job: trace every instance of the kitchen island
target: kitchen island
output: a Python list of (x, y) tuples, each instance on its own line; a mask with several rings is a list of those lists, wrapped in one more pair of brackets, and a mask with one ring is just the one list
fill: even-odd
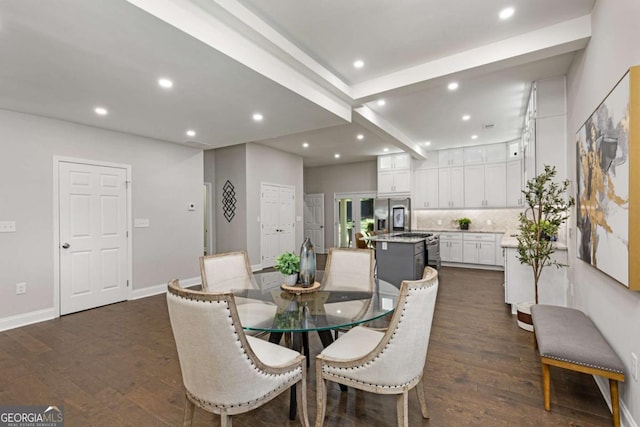
[(417, 280), (422, 278), (423, 271), (427, 261), (427, 254), (425, 246), (425, 241), (432, 234), (428, 233), (419, 233), (402, 232), (394, 233), (382, 234), (365, 238), (375, 243), (376, 254), (377, 272), (378, 277), (399, 287), (403, 280)]

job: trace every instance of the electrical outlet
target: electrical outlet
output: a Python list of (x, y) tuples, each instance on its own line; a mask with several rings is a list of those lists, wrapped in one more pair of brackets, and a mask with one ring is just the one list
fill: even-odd
[(636, 382), (638, 381), (638, 359), (636, 355), (637, 354), (631, 353), (632, 364), (631, 368), (633, 377)]
[(17, 283), (16, 286), (16, 294), (18, 295), (22, 294), (26, 294), (26, 285), (28, 285), (24, 282), (20, 283)]

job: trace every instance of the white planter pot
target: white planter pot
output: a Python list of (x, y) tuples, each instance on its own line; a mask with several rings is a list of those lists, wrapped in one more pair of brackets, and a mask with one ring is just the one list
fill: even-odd
[(531, 318), (531, 307), (536, 303), (532, 302), (522, 302), (516, 304), (517, 308), (517, 322), (519, 327), (530, 332), (534, 330)]
[(284, 283), (289, 286), (294, 286), (297, 282), (298, 277), (298, 273), (294, 273), (296, 274), (286, 275), (284, 275)]

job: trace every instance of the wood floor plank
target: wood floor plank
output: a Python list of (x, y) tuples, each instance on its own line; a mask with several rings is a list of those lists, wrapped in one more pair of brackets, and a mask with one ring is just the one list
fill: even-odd
[[(111, 305), (0, 333), (0, 403), (18, 405), (59, 403), (64, 404), (67, 424), (71, 426), (175, 426), (181, 423), (184, 401), (184, 390), (164, 294), (153, 297)], [(440, 285), (424, 376), (425, 395), (430, 414), (430, 420), (422, 419), (415, 392), (409, 394), (409, 426), (536, 426), (610, 426), (611, 414), (591, 376), (553, 368), (551, 374), (552, 412), (543, 410), (539, 357), (532, 344), (532, 335), (518, 328), (514, 317), (504, 303), (503, 272), (444, 267), (440, 272)], [(395, 398), (350, 390), (343, 392), (335, 385), (329, 385), (326, 427), (382, 427), (396, 425)], [(288, 392), (250, 413), (234, 417), (234, 426), (299, 426), (299, 422), (288, 420)], [(315, 360), (312, 359), (308, 374), (308, 399), (310, 420), (315, 418)], [(193, 426), (219, 426), (219, 418), (196, 408)], [(317, 354), (322, 347), (317, 335), (310, 334), (311, 355)]]

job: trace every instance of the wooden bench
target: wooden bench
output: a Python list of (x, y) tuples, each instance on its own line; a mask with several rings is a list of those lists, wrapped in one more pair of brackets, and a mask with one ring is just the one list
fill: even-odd
[(620, 427), (618, 381), (624, 381), (624, 366), (619, 358), (598, 330), (593, 322), (581, 311), (564, 307), (537, 304), (531, 307), (531, 313), (534, 327), (535, 341), (540, 353), (542, 368), (544, 406), (545, 410), (550, 411), (550, 366), (554, 366), (584, 373), (601, 376), (609, 379), (613, 422), (613, 427)]

